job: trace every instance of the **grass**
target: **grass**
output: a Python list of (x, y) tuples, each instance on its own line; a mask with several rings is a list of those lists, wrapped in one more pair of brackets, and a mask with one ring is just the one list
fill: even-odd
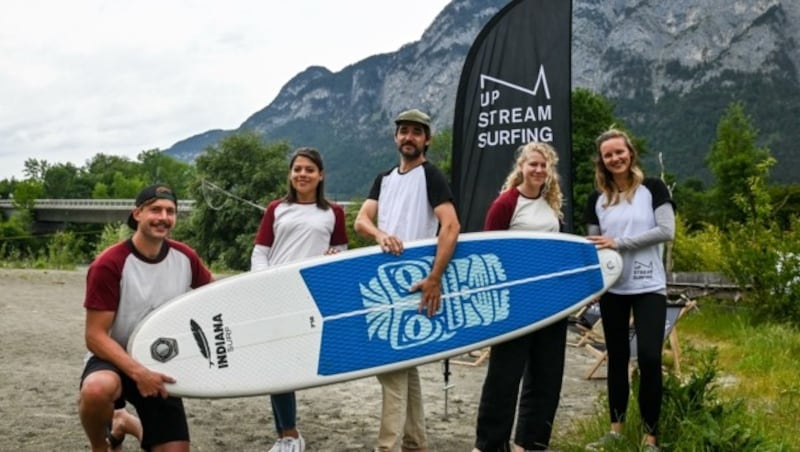
[[(660, 425), (662, 450), (719, 451), (799, 451), (800, 425), (795, 418), (800, 402), (800, 331), (786, 325), (768, 324), (753, 324), (747, 311), (728, 302), (701, 299), (701, 309), (690, 312), (678, 325), (682, 350), (682, 376), (667, 374)], [(576, 422), (566, 429), (558, 430), (551, 444), (556, 450), (579, 451), (609, 430), (605, 395), (596, 402), (596, 415)], [(625, 451), (640, 450), (641, 429), (635, 388), (629, 403), (624, 444), (616, 450)], [(639, 382), (634, 376), (633, 388)]]
[[(800, 427), (795, 418), (800, 402), (800, 332), (787, 325), (766, 324), (752, 325), (746, 310), (734, 308), (712, 301), (704, 305), (702, 310), (682, 320), (680, 325), (682, 342), (690, 345), (693, 350), (703, 347), (716, 347), (718, 355), (718, 364), (723, 382), (719, 395), (729, 399), (741, 399), (754, 415), (755, 425), (767, 438), (777, 443), (786, 445), (787, 450), (800, 450), (795, 444), (800, 436)], [(691, 353), (689, 361), (691, 366), (691, 357), (697, 353)]]

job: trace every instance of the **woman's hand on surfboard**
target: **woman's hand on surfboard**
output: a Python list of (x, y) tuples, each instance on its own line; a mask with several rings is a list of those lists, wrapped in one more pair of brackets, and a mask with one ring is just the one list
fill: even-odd
[(610, 237), (602, 236), (587, 236), (586, 238), (597, 246), (598, 249), (602, 249), (606, 248), (611, 249), (616, 249), (616, 243), (614, 239)]

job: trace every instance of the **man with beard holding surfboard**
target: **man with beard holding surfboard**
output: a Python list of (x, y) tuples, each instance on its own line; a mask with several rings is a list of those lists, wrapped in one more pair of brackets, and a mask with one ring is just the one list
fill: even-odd
[[(441, 305), (441, 279), (454, 251), (460, 228), (451, 190), (443, 173), (427, 160), (425, 155), (431, 140), (431, 118), (417, 108), (401, 112), (395, 119), (394, 141), (400, 154), (400, 164), (377, 176), (355, 220), (354, 228), (358, 234), (372, 239), (386, 252), (398, 255), (403, 253), (403, 242), (438, 237), (436, 254), (429, 274), (411, 288), (411, 292), (421, 292), (421, 298), (418, 310), (430, 317), (438, 311)], [(382, 388), (382, 409), (377, 452), (394, 451), (399, 444), (403, 451), (427, 451), (428, 447), (419, 374), (416, 366), (378, 375)]]
[(89, 352), (81, 380), (78, 414), (93, 451), (106, 451), (109, 445), (118, 447), (120, 440), (111, 445), (111, 422), (116, 408), (118, 416), (127, 399), (135, 407), (141, 421), (141, 447), (146, 450), (173, 451), (189, 451), (188, 425), (181, 398), (169, 397), (165, 383), (174, 383), (173, 377), (148, 370), (126, 352), (127, 342), (136, 325), (151, 311), (174, 297), (210, 282), (213, 277), (195, 251), (183, 243), (168, 239), (169, 233), (175, 225), (177, 214), (177, 197), (169, 187), (158, 184), (146, 187), (136, 197), (135, 206), (128, 219), (128, 225), (135, 231), (131, 238), (113, 245), (102, 252), (89, 267), (84, 305), (86, 309), (85, 340)]

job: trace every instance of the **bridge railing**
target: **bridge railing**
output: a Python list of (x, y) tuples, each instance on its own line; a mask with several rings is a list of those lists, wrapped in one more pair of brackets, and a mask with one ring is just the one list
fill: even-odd
[[(38, 199), (34, 201), (34, 209), (39, 210), (46, 210), (50, 209), (54, 210), (67, 209), (94, 210), (117, 210), (128, 211), (134, 208), (134, 199)], [(178, 200), (178, 211), (187, 212), (191, 211), (195, 203), (195, 200)], [(0, 199), (0, 209), (14, 209), (13, 200), (9, 199)]]

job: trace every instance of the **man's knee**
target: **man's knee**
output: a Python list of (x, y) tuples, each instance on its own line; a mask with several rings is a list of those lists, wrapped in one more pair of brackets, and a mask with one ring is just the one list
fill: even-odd
[(79, 405), (82, 406), (97, 404), (112, 403), (121, 396), (122, 391), (120, 378), (115, 372), (107, 371), (98, 371), (90, 374), (85, 377), (80, 388)]

